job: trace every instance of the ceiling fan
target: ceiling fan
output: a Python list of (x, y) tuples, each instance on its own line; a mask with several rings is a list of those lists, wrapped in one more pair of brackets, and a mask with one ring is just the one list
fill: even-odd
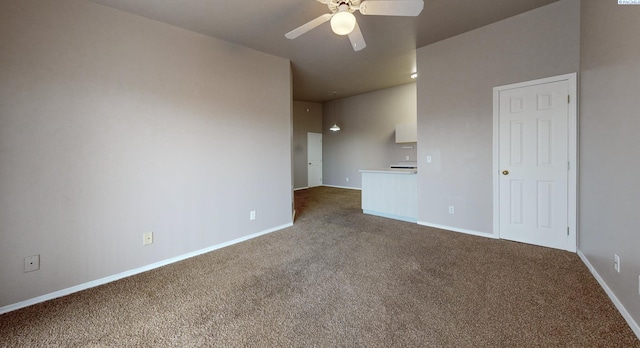
[(315, 0), (323, 4), (326, 4), (331, 12), (320, 16), (301, 26), (285, 34), (285, 38), (294, 39), (303, 34), (328, 21), (331, 21), (331, 27), (334, 32), (339, 35), (348, 35), (352, 46), (355, 51), (359, 51), (366, 47), (365, 41), (353, 13), (357, 11), (364, 15), (408, 16), (418, 16), (421, 12), (424, 5), (423, 0), (389, 0), (371, 1), (367, 0), (363, 1), (359, 0)]

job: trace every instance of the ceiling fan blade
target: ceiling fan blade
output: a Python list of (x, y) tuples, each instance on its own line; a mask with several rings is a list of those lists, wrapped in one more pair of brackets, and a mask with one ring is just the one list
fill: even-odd
[(421, 12), (423, 10), (424, 4), (423, 0), (398, 0), (394, 1), (363, 1), (359, 7), (359, 11), (364, 15), (377, 15), (400, 16), (418, 16)]
[(363, 36), (359, 27), (357, 21), (353, 30), (348, 36), (354, 51), (359, 51), (365, 48), (366, 44)]
[(303, 34), (328, 21), (332, 18), (332, 14), (324, 14), (297, 28), (285, 34), (285, 37), (289, 39), (294, 39)]

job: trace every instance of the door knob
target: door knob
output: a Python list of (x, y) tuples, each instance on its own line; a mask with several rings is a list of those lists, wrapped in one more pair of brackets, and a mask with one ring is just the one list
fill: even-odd
[(509, 173), (509, 171), (507, 170), (505, 170), (501, 173), (504, 175), (508, 175)]

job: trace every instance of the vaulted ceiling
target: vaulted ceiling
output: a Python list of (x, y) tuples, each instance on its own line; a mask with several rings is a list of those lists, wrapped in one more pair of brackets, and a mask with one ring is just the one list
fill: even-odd
[(286, 39), (283, 34), (329, 11), (326, 5), (314, 0), (251, 0), (247, 1), (217, 0), (90, 0), (107, 6), (180, 27), (281, 57), (289, 59), (292, 65), (294, 100), (320, 102), (333, 99), (345, 97), (412, 82), (410, 74), (416, 70), (416, 49), (436, 42), (548, 4), (559, 0), (424, 0), (424, 11), (417, 17), (364, 16), (356, 12), (357, 20), (368, 46), (357, 53), (351, 48), (348, 38), (335, 35), (326, 23), (293, 40)]

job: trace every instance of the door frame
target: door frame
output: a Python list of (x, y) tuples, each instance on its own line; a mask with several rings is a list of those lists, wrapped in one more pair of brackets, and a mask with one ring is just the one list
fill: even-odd
[(569, 241), (566, 250), (573, 252), (577, 252), (577, 191), (578, 165), (578, 126), (577, 73), (566, 74), (496, 87), (493, 88), (493, 232), (496, 237), (500, 238), (500, 198), (499, 182), (500, 178), (499, 157), (499, 149), (500, 145), (499, 138), (499, 116), (500, 104), (499, 96), (501, 91), (518, 88), (562, 81), (568, 81), (569, 104), (568, 109), (568, 159), (569, 163), (568, 178), (568, 211), (568, 237)]

